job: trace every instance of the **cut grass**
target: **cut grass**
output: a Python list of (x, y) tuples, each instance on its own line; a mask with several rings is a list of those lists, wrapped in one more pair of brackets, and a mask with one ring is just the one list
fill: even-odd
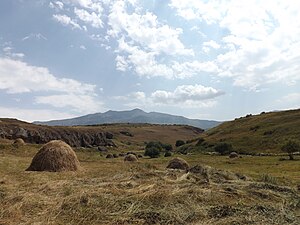
[[(24, 172), (39, 146), (26, 145), (19, 149), (13, 151), (7, 144), (4, 149), (0, 150), (0, 224), (263, 224), (300, 224), (300, 194), (293, 187), (300, 182), (299, 172), (300, 168), (299, 161), (279, 161), (279, 157), (245, 157), (232, 160), (222, 156), (195, 155), (179, 156), (188, 161), (190, 165), (205, 164), (220, 169), (225, 169), (235, 173), (241, 173), (253, 177), (254, 181), (248, 180), (222, 180), (218, 182), (212, 180), (208, 183), (200, 179), (197, 174), (191, 174), (179, 171), (166, 170), (167, 161), (171, 158), (141, 159), (136, 163), (123, 162), (123, 158), (109, 159), (100, 156), (98, 152), (90, 150), (86, 152), (82, 150), (76, 152), (84, 170), (77, 173), (71, 172), (56, 173), (44, 172)], [(272, 184), (268, 179), (261, 182), (256, 182), (263, 173), (277, 178), (279, 185), (287, 184), (291, 187)]]

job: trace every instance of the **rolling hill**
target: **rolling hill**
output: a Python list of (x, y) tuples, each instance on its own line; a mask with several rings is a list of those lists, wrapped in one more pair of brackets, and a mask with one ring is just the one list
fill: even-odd
[(162, 124), (172, 124), (187, 125), (196, 127), (204, 129), (208, 129), (216, 126), (220, 124), (221, 122), (209, 120), (188, 119), (188, 118), (182, 116), (178, 116), (162, 113), (155, 112), (151, 112), (147, 113), (142, 110), (138, 109), (134, 109), (129, 111), (108, 111), (104, 113), (97, 113), (69, 119), (61, 120), (56, 120), (43, 122), (37, 121), (33, 123), (38, 124), (54, 126), (63, 126), (86, 125), (106, 124), (117, 123), (139, 123)]
[(295, 110), (282, 111), (276, 112), (262, 113), (259, 115), (248, 115), (245, 117), (238, 118), (233, 121), (225, 122), (218, 126), (209, 130), (202, 135), (206, 143), (212, 145), (221, 142), (232, 143), (233, 149), (239, 152), (252, 153), (265, 152), (263, 153), (281, 152), (280, 148), (287, 139), (294, 139), (300, 141), (300, 109)]

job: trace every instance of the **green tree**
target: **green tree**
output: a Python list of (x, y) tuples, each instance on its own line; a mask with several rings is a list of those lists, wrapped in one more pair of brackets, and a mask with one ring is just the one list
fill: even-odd
[(293, 140), (290, 140), (286, 142), (281, 148), (282, 151), (288, 153), (290, 161), (294, 159), (293, 154), (295, 152), (296, 152), (300, 151), (300, 147), (299, 143)]
[(232, 145), (224, 142), (225, 143), (220, 143), (215, 146), (214, 149), (214, 150), (222, 155), (225, 155), (230, 153), (231, 151), (232, 153)]
[(160, 155), (160, 150), (158, 148), (154, 147), (148, 147), (150, 148), (146, 148), (145, 151), (144, 155), (147, 156), (149, 156), (151, 158), (158, 158)]
[(179, 147), (185, 144), (186, 143), (182, 140), (177, 140), (175, 146), (178, 147)]

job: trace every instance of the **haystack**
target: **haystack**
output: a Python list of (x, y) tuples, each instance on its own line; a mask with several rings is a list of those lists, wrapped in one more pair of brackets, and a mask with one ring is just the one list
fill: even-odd
[(137, 157), (133, 154), (129, 154), (125, 156), (124, 161), (130, 161), (131, 162), (138, 161)]
[(13, 146), (16, 146), (17, 147), (25, 145), (25, 143), (23, 139), (22, 138), (18, 138), (13, 142)]
[(72, 171), (77, 171), (80, 167), (80, 165), (76, 155), (72, 148), (64, 142), (59, 140), (53, 140), (44, 145), (37, 153), (32, 160), (31, 164), (27, 170), (28, 171), (47, 171), (51, 172)]
[(229, 156), (229, 158), (238, 158), (240, 156), (235, 152), (231, 152)]
[(167, 168), (172, 169), (188, 170), (189, 168), (189, 164), (183, 159), (178, 157), (176, 158), (172, 158), (174, 159), (170, 160), (167, 166)]
[(110, 154), (110, 153), (106, 155), (106, 158), (110, 159), (108, 158), (114, 158), (113, 154)]

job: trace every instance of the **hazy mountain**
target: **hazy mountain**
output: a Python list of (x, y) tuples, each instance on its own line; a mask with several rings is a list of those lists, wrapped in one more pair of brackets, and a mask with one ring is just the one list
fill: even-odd
[(178, 116), (162, 113), (155, 112), (151, 112), (147, 113), (142, 110), (138, 109), (134, 109), (129, 111), (108, 111), (104, 113), (97, 113), (69, 119), (48, 121), (44, 122), (37, 121), (33, 123), (54, 126), (63, 126), (86, 125), (92, 125), (108, 123), (141, 123), (164, 124), (178, 124), (189, 125), (200, 128), (204, 129), (208, 129), (216, 126), (220, 124), (221, 122), (209, 120), (188, 119), (188, 118), (182, 116)]

